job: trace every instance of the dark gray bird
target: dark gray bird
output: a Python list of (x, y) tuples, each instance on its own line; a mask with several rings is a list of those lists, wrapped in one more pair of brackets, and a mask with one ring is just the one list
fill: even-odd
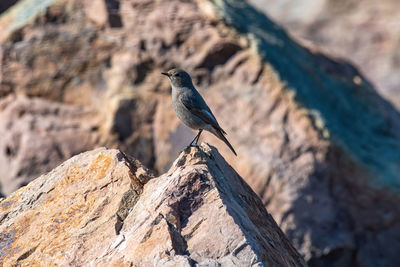
[(231, 144), (229, 142), (225, 137), (226, 133), (219, 125), (215, 117), (200, 94), (195, 88), (192, 82), (192, 80), (189, 74), (183, 70), (179, 69), (172, 69), (167, 72), (163, 72), (162, 74), (168, 76), (170, 80), (172, 88), (172, 101), (174, 110), (179, 119), (187, 126), (195, 130), (199, 130), (198, 133), (189, 145), (189, 146), (196, 145), (203, 130), (206, 130), (212, 133), (224, 142), (231, 150), (236, 155), (237, 155)]

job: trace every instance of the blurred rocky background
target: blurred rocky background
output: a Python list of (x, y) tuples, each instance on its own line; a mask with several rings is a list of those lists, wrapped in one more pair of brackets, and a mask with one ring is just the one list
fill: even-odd
[[(302, 30), (292, 34), (303, 38), (297, 43), (281, 27), (259, 10), (268, 10), (277, 21), (290, 25), (302, 8), (308, 11), (306, 2), (298, 1), (293, 7), (286, 1), (268, 6), (269, 1), (257, 2), (258, 9), (243, 1), (91, 0), (21, 0), (0, 16), (0, 142), (0, 180), (2, 194), (7, 195), (76, 154), (100, 146), (118, 148), (141, 161), (145, 166), (161, 174), (169, 168), (180, 152), (195, 134), (180, 123), (171, 109), (169, 81), (159, 73), (174, 67), (181, 67), (191, 73), (195, 83), (211, 107), (238, 153), (236, 158), (220, 141), (205, 133), (202, 140), (217, 146), (226, 159), (254, 190), (295, 247), (301, 252), (310, 266), (400, 266), (399, 250), (400, 246), (400, 116), (395, 107), (396, 81), (395, 60), (387, 54), (395, 53), (396, 28), (387, 26), (387, 43), (370, 44), (370, 27), (359, 28), (348, 25), (342, 17), (352, 21), (354, 15), (344, 1), (335, 2), (338, 10), (346, 9), (346, 14), (328, 6), (328, 2), (320, 1), (314, 18), (326, 16), (327, 24), (315, 23), (320, 30), (306, 30), (313, 20), (305, 24), (295, 23)], [(349, 45), (347, 52), (340, 52), (346, 59), (324, 54), (352, 37), (360, 41), (360, 45)], [(303, 31), (327, 36), (321, 46), (304, 44)], [(362, 73), (347, 60), (361, 63)], [(375, 82), (382, 94), (391, 99), (390, 103), (377, 92)], [(371, 69), (361, 62), (372, 62)], [(362, 7), (353, 9), (364, 15)], [(374, 24), (366, 16), (362, 21)]]
[(383, 0), (379, 1), (369, 0), (281, 0), (277, 1), (269, 0), (248, 0), (252, 4), (290, 32), (293, 37), (305, 44), (313, 46), (317, 46), (330, 54), (342, 58), (355, 64), (375, 86), (378, 92), (400, 109), (400, 61), (400, 2), (396, 0)]

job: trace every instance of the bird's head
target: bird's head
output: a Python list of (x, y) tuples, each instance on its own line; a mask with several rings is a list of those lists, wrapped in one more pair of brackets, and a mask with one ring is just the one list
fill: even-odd
[(185, 71), (184, 70), (175, 68), (176, 69), (172, 69), (167, 72), (163, 72), (162, 74), (165, 75), (170, 78), (171, 84), (175, 87), (181, 87), (190, 86), (192, 85), (192, 81), (190, 75)]

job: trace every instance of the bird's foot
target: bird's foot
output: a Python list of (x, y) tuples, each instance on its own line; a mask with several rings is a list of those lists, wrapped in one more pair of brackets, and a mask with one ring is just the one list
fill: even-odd
[(192, 147), (196, 147), (194, 148), (200, 149), (200, 146), (197, 144), (189, 144), (189, 145), (185, 147), (183, 151), (185, 151), (191, 148)]

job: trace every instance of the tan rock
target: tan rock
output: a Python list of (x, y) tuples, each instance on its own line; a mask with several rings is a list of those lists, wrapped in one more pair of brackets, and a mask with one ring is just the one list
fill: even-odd
[(108, 18), (108, 14), (106, 4), (104, 0), (92, 0), (90, 1), (85, 1), (84, 4), (85, 8), (85, 12), (88, 18), (100, 26), (102, 26), (106, 25)]
[(17, 264), (23, 266), (43, 265), (116, 266), (191, 266), (196, 263), (202, 266), (265, 266), (305, 266), (305, 263), (264, 208), (261, 201), (236, 172), (228, 165), (215, 148), (203, 145), (201, 149), (192, 148), (182, 153), (167, 173), (153, 180), (151, 173), (137, 161), (126, 157), (122, 152), (101, 148), (75, 156), (47, 174), (40, 177), (0, 202), (1, 233), (2, 243), (0, 261), (5, 266)]
[(3, 135), (0, 139), (0, 178), (0, 186), (4, 194), (9, 195), (20, 187), (27, 184), (37, 176), (49, 171), (62, 162), (67, 158), (93, 147), (99, 137), (95, 130), (100, 126), (95, 113), (86, 107), (82, 106), (71, 106), (64, 104), (51, 102), (43, 99), (37, 98), (30, 99), (23, 96), (16, 96), (11, 95), (0, 100), (0, 131)]

